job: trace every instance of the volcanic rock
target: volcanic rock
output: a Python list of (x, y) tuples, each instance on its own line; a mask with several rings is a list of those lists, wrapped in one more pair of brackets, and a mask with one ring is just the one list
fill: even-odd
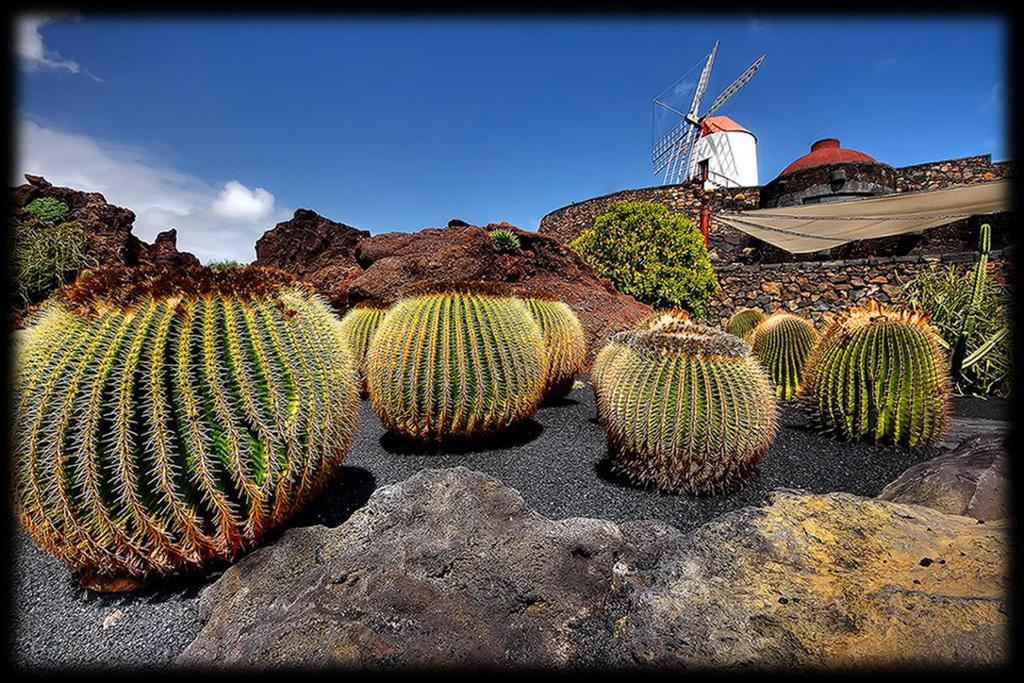
[(1008, 659), (1007, 576), (1008, 538), (1004, 522), (983, 524), (926, 508), (839, 493), (820, 495), (778, 490), (767, 507), (741, 509), (718, 518), (686, 534), (658, 521), (616, 523), (593, 519), (548, 520), (528, 508), (519, 494), (491, 477), (461, 467), (420, 472), (403, 482), (376, 490), (366, 505), (339, 527), (291, 528), (276, 544), (257, 550), (227, 570), (199, 599), (204, 628), (177, 660), (181, 664), (205, 666), (559, 666), (842, 667), (872, 665), (999, 665)]
[(291, 219), (282, 222), (266, 232), (256, 243), (257, 264), (275, 266), (290, 272), (300, 279), (310, 282), (341, 312), (347, 307), (346, 294), (349, 282), (361, 271), (354, 257), (355, 246), (362, 240), (369, 237), (371, 233), (326, 218), (311, 210), (298, 208)]
[(1009, 465), (1005, 441), (1001, 439), (982, 439), (975, 437), (961, 444), (956, 450), (913, 466), (884, 488), (879, 499), (927, 506), (948, 514), (968, 516), (980, 520), (1002, 519), (1009, 517)]
[[(355, 259), (365, 272), (350, 283), (347, 293), (350, 305), (364, 299), (392, 302), (405, 286), (421, 280), (447, 280), (476, 279), (501, 281), (526, 289), (545, 289), (557, 295), (577, 313), (584, 328), (591, 360), (612, 333), (654, 312), (650, 307), (618, 292), (608, 280), (599, 278), (581, 258), (552, 237), (520, 229), (508, 223), (495, 223), (482, 227), (459, 224), (452, 220), (452, 227), (428, 228), (416, 233), (386, 233), (363, 240), (356, 246)], [(489, 237), (490, 230), (504, 228), (518, 235), (522, 250), (517, 253), (504, 253), (496, 251)]]

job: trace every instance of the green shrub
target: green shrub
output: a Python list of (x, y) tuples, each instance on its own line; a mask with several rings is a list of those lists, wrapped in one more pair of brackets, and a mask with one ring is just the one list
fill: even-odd
[(500, 228), (490, 232), (490, 238), (496, 251), (508, 253), (517, 253), (521, 251), (521, 243), (517, 235), (508, 229)]
[(50, 225), (32, 215), (13, 223), (14, 254), (13, 259), (15, 294), (25, 305), (44, 298), (79, 271), (95, 264), (88, 251), (88, 233), (76, 222), (64, 222)]
[(220, 260), (207, 263), (207, 267), (217, 270), (223, 270), (237, 268), (245, 268), (246, 264), (233, 260)]
[(908, 282), (904, 283), (897, 298), (900, 303), (912, 308), (929, 312), (931, 323), (939, 330), (941, 346), (948, 352), (952, 351), (966, 315), (966, 354), (959, 377), (954, 377), (954, 390), (957, 394), (1004, 397), (1011, 392), (1013, 371), (1010, 332), (1010, 300), (1007, 285), (987, 279), (980, 290), (980, 299), (976, 307), (971, 306), (973, 273), (971, 269), (952, 264), (945, 268), (934, 265), (921, 271)]
[(58, 199), (51, 197), (41, 197), (33, 200), (24, 207), (24, 211), (44, 223), (49, 224), (53, 224), (64, 220), (69, 212), (69, 208), (66, 203)]
[(658, 308), (683, 308), (698, 316), (705, 315), (711, 297), (719, 288), (700, 230), (688, 219), (658, 204), (638, 202), (616, 202), (587, 229), (568, 245), (593, 267), (599, 276), (609, 279), (619, 291)]

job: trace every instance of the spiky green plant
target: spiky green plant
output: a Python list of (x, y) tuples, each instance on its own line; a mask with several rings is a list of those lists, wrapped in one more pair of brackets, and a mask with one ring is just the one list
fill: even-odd
[(70, 279), (81, 270), (95, 264), (88, 248), (88, 233), (75, 221), (52, 223), (30, 216), (13, 221), (12, 226), (14, 252), (13, 259), (14, 281), (17, 295), (23, 304), (41, 300), (66, 281)]
[(545, 377), (546, 355), (543, 338), (525, 303), (498, 283), (426, 283), (410, 288), (384, 317), (376, 331), (367, 358), (367, 379), (371, 404), (386, 427), (407, 438), (430, 443), (488, 435), (529, 417), (541, 403)]
[(534, 319), (538, 323), (547, 351), (546, 375), (544, 394), (547, 399), (557, 399), (566, 396), (572, 389), (576, 376), (584, 366), (586, 359), (586, 341), (581, 323), (571, 308), (552, 294), (537, 291), (520, 294)]
[(746, 340), (754, 328), (767, 317), (762, 310), (753, 308), (741, 308), (732, 315), (726, 324), (725, 330), (729, 333)]
[(285, 272), (263, 267), (218, 271), (202, 268), (169, 270), (145, 266), (85, 272), (74, 284), (59, 291), (19, 341), (15, 395), (14, 476), (18, 514), (26, 530), (45, 549), (77, 571), (83, 584), (98, 590), (128, 590), (156, 577), (198, 568), (214, 560), (229, 560), (251, 547), (323, 488), (341, 464), (354, 435), (358, 406), (354, 365), (328, 305)]
[(513, 232), (505, 228), (498, 228), (490, 231), (490, 239), (496, 251), (507, 253), (517, 253), (521, 251), (521, 242), (518, 236)]
[(376, 330), (387, 311), (387, 307), (370, 301), (366, 301), (358, 303), (345, 314), (339, 323), (339, 327), (352, 352), (358, 373), (361, 390), (365, 395), (367, 391), (366, 376), (366, 359), (371, 341)]
[(805, 378), (799, 394), (800, 402), (821, 428), (836, 432), (845, 438), (887, 441), (906, 446), (922, 446), (934, 444), (942, 438), (948, 426), (950, 414), (950, 380), (947, 360), (939, 347), (937, 332), (927, 321), (927, 313), (905, 309), (888, 309), (871, 300), (867, 306), (850, 308), (838, 316), (822, 335), (805, 367)]
[(722, 492), (735, 488), (754, 470), (758, 461), (772, 443), (778, 425), (773, 388), (763, 368), (751, 354), (747, 344), (735, 336), (689, 321), (683, 316), (668, 316), (644, 329), (618, 332), (602, 352), (595, 388), (599, 395), (599, 413), (610, 443), (612, 469), (637, 484), (654, 486), (662, 491), (694, 493)]
[(799, 386), (803, 366), (817, 339), (818, 334), (812, 322), (792, 313), (777, 311), (758, 324), (749, 334), (748, 339), (754, 354), (766, 369), (775, 385), (777, 398), (788, 400), (794, 397)]

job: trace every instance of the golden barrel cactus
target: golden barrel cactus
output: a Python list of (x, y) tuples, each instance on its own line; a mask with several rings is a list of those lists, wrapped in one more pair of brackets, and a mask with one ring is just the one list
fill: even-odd
[(370, 401), (385, 427), (406, 438), (431, 443), (490, 435), (534, 414), (543, 397), (547, 358), (543, 338), (525, 303), (506, 286), (491, 282), (426, 283), (410, 287), (385, 315), (376, 332), (367, 359), (367, 377)]
[(669, 315), (643, 329), (618, 332), (599, 355), (594, 386), (598, 396), (599, 415), (609, 438), (612, 469), (638, 485), (650, 485), (667, 492), (703, 493), (724, 492), (735, 488), (753, 472), (761, 456), (771, 446), (777, 427), (777, 412), (772, 384), (744, 341), (724, 332), (685, 320), (685, 316)]
[(774, 382), (777, 397), (783, 400), (789, 400), (795, 397), (800, 383), (804, 364), (818, 337), (814, 324), (805, 318), (791, 313), (779, 311), (769, 316), (755, 327), (749, 334), (748, 340), (755, 355), (765, 367)]
[(924, 312), (901, 309), (888, 309), (871, 300), (866, 306), (850, 308), (839, 315), (824, 332), (807, 362), (799, 399), (819, 426), (850, 439), (868, 439), (910, 446), (934, 445), (943, 437), (949, 426), (951, 382), (948, 362), (939, 344), (938, 335)]
[(367, 391), (366, 380), (366, 358), (373, 335), (387, 311), (387, 307), (370, 301), (358, 303), (343, 316), (339, 324), (340, 329), (352, 352), (358, 375), (361, 392), (365, 395)]
[(584, 366), (586, 359), (586, 341), (581, 323), (571, 308), (552, 294), (536, 291), (520, 293), (534, 319), (538, 323), (547, 351), (546, 375), (544, 395), (546, 399), (558, 399), (567, 395), (571, 390), (577, 375)]
[(746, 340), (755, 327), (767, 317), (761, 309), (749, 308), (740, 308), (732, 315), (726, 324), (725, 330), (729, 333)]
[(32, 538), (76, 571), (84, 585), (100, 590), (128, 590), (158, 576), (199, 568), (215, 560), (230, 560), (251, 547), (321, 490), (340, 466), (355, 433), (358, 399), (354, 365), (329, 306), (283, 271), (255, 266), (221, 271), (206, 269), (119, 268), (85, 272), (74, 285), (59, 291), (19, 341), (16, 360), (14, 446), (15, 499), (19, 518)]

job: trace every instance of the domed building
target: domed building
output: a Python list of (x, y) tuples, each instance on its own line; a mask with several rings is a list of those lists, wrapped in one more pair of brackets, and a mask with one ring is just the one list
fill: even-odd
[(897, 191), (897, 174), (895, 169), (863, 152), (841, 147), (839, 139), (825, 138), (812, 144), (809, 152), (786, 166), (778, 176), (761, 189), (759, 207), (764, 208), (847, 201), (854, 199), (893, 193)]

